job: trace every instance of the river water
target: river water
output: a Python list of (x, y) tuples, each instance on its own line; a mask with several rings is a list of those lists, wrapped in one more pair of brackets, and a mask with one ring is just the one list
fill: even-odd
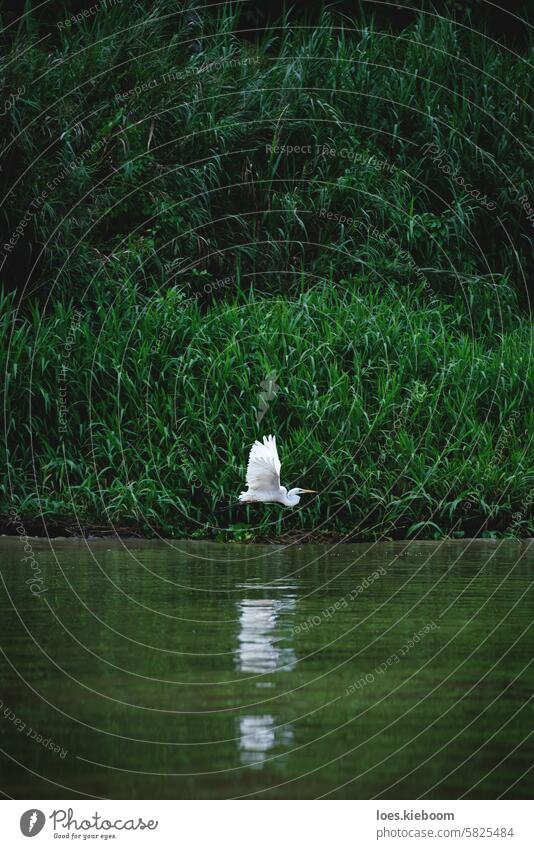
[(530, 798), (534, 785), (533, 626), (534, 541), (458, 541), (286, 547), (191, 542), (32, 540), (0, 539), (2, 610), (0, 741), (2, 752), (2, 787), (9, 796), (28, 799), (59, 798)]

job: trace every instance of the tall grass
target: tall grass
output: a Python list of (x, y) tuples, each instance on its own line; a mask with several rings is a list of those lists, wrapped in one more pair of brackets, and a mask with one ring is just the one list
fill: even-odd
[[(242, 487), (249, 444), (264, 432), (277, 432), (283, 461), (283, 481), (289, 486), (302, 482), (320, 493), (301, 510), (284, 514), (283, 529), (310, 528), (351, 532), (355, 535), (469, 533), (482, 529), (506, 532), (527, 501), (533, 484), (531, 447), (533, 372), (527, 323), (503, 335), (476, 340), (463, 331), (454, 309), (412, 292), (400, 301), (395, 292), (347, 281), (346, 287), (320, 284), (292, 298), (257, 298), (255, 293), (217, 303), (204, 312), (196, 299), (175, 288), (148, 299), (135, 291), (101, 292), (94, 308), (76, 315), (55, 302), (44, 322), (37, 312), (11, 326), (11, 298), (3, 300), (3, 328), (11, 342), (2, 362), (7, 378), (8, 477), (2, 493), (24, 515), (35, 515), (42, 509), (49, 519), (76, 514), (81, 521), (138, 522), (146, 532), (151, 527), (180, 535), (228, 525), (228, 517), (215, 512), (218, 503), (234, 499)], [(278, 507), (236, 517), (271, 532), (282, 529)], [(256, 423), (262, 379), (275, 372), (277, 388), (260, 425)], [(532, 532), (530, 511), (524, 508), (518, 531)]]
[[(2, 372), (5, 376), (5, 464), (0, 511), (14, 505), (20, 514), (91, 523), (135, 523), (147, 533), (210, 534), (229, 524), (259, 527), (258, 534), (310, 528), (360, 537), (492, 533), (532, 534), (532, 345), (527, 282), (532, 275), (532, 228), (519, 198), (533, 195), (529, 167), (533, 120), (527, 103), (533, 75), (527, 61), (479, 34), (427, 15), (400, 34), (376, 29), (371, 18), (348, 21), (325, 12), (316, 26), (274, 24), (260, 35), (245, 32), (238, 7), (209, 13), (161, 0), (152, 6), (121, 4), (68, 28), (54, 24), (41, 44), (42, 21), (29, 12), (2, 59), (3, 94), (18, 92), (1, 116), (3, 221)], [(293, 514), (271, 509), (217, 515), (216, 507), (242, 490), (248, 446), (262, 432), (277, 433), (283, 460), (283, 483), (319, 489), (319, 495)], [(278, 388), (259, 427), (257, 418), (262, 382), (274, 373)]]
[[(16, 41), (2, 62), (4, 95), (25, 89), (0, 121), (4, 144), (0, 185), (9, 198), (4, 205), (4, 232), (11, 235), (34, 200), (47, 192), (4, 268), (5, 282), (23, 287), (31, 270), (28, 291), (81, 293), (104, 261), (137, 276), (148, 290), (167, 285), (169, 276), (193, 265), (215, 277), (240, 270), (266, 276), (255, 284), (270, 293), (291, 287), (302, 268), (324, 277), (334, 267), (337, 276), (352, 274), (356, 264), (377, 279), (393, 276), (400, 284), (412, 281), (414, 272), (382, 245), (373, 250), (366, 233), (320, 218), (321, 208), (359, 219), (387, 234), (427, 274), (434, 292), (449, 294), (475, 278), (507, 277), (525, 304), (525, 282), (532, 273), (532, 230), (518, 199), (532, 193), (530, 158), (533, 123), (529, 100), (533, 74), (527, 61), (479, 34), (427, 14), (400, 35), (374, 29), (372, 20), (353, 21), (325, 14), (316, 25), (271, 26), (253, 43), (246, 41), (238, 11), (225, 6), (218, 15), (161, 2), (148, 9), (144, 4), (119, 5), (69, 28), (53, 26), (42, 45)], [(309, 154), (270, 154), (266, 145), (311, 147)], [(437, 160), (428, 153), (431, 144), (442, 156)], [(289, 272), (277, 281), (270, 270)], [(473, 188), (467, 193), (455, 177)], [(495, 206), (487, 210), (480, 198)], [(24, 22), (31, 29), (32, 14)]]

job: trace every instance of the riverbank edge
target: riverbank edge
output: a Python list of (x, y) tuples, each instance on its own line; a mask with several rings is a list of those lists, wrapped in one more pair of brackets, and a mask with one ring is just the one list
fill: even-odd
[(438, 542), (444, 540), (466, 541), (470, 540), (530, 542), (534, 537), (520, 537), (488, 529), (486, 520), (482, 521), (477, 529), (470, 525), (469, 532), (462, 533), (452, 529), (437, 536), (434, 528), (432, 535), (419, 532), (415, 536), (407, 537), (405, 528), (393, 529), (387, 534), (358, 533), (350, 530), (343, 531), (319, 531), (312, 529), (298, 529), (279, 534), (255, 533), (254, 528), (218, 529), (214, 527), (202, 535), (198, 533), (173, 535), (168, 529), (154, 527), (149, 531), (136, 522), (112, 524), (81, 522), (73, 517), (49, 520), (42, 516), (27, 516), (17, 517), (17, 521), (5, 514), (0, 514), (0, 538), (18, 537), (23, 532), (26, 537), (34, 539), (83, 540), (117, 539), (147, 541), (165, 540), (169, 539), (193, 542), (233, 542), (245, 544), (357, 544), (395, 541), (408, 543), (416, 541)]

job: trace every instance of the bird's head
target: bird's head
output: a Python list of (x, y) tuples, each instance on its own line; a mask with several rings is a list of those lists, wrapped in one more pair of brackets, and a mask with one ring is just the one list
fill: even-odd
[(295, 487), (288, 491), (287, 495), (288, 501), (291, 501), (293, 506), (296, 506), (300, 501), (300, 495), (308, 493), (315, 493), (316, 491), (308, 489), (304, 489), (299, 487)]

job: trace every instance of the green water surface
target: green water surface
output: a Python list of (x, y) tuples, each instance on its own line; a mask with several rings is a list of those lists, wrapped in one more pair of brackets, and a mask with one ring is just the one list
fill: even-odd
[[(265, 546), (179, 542), (30, 540), (32, 561), (18, 538), (0, 539), (2, 644), (0, 690), (1, 788), (6, 796), (18, 798), (460, 798), (531, 798), (534, 778), (533, 612), (534, 543), (505, 541), (422, 542), (324, 546)], [(29, 586), (38, 566), (40, 583)]]

